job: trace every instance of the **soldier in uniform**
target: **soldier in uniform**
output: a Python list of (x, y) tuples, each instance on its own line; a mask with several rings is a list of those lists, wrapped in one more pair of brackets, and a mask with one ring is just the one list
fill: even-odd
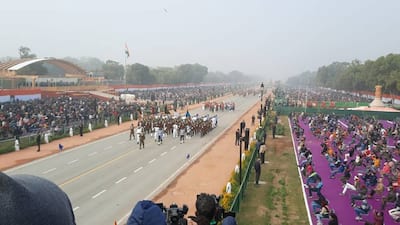
[(130, 136), (129, 140), (132, 140), (132, 136), (133, 138), (134, 139), (135, 139), (134, 130), (134, 124), (132, 123), (130, 127)]
[(141, 132), (139, 136), (140, 141), (139, 148), (140, 150), (143, 146), (144, 149), (145, 134), (144, 132)]

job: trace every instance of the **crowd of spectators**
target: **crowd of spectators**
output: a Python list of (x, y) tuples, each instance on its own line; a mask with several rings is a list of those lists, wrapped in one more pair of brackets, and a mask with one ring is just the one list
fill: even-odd
[(314, 102), (371, 102), (372, 100), (370, 96), (360, 94), (341, 91), (329, 89), (319, 88), (292, 88), (288, 87), (281, 90), (280, 97), (284, 99), (284, 101), (278, 103), (279, 105), (297, 107), (304, 107), (307, 103)]
[[(319, 199), (312, 201), (312, 209), (315, 214), (318, 224), (322, 224), (321, 218), (326, 217), (326, 206), (329, 202), (324, 195), (324, 183), (321, 175), (322, 171), (317, 171), (314, 166), (313, 154), (321, 154), (326, 161), (326, 167), (329, 172), (326, 178), (338, 180), (343, 188), (338, 193), (339, 197), (348, 195), (348, 202), (354, 210), (355, 220), (365, 220), (362, 216), (373, 212), (373, 221), (365, 224), (383, 224), (385, 210), (395, 221), (400, 222), (400, 200), (399, 196), (400, 172), (400, 143), (399, 139), (400, 123), (395, 121), (383, 121), (372, 118), (362, 118), (352, 115), (341, 117), (335, 115), (323, 114), (309, 115), (302, 113), (291, 116), (293, 134), (297, 141), (299, 162), (304, 178), (304, 185), (308, 190), (309, 197), (313, 198), (315, 192)], [(320, 141), (319, 145), (308, 144), (304, 129), (308, 129), (313, 137)], [(330, 208), (328, 212), (333, 213), (334, 209)], [(331, 186), (326, 189), (331, 190)]]
[(228, 93), (237, 93), (243, 89), (239, 86), (201, 86), (203, 87), (178, 88), (158, 90), (143, 90), (132, 92), (138, 97), (139, 101), (131, 103), (127, 103), (118, 99), (102, 100), (95, 97), (70, 96), (66, 95), (26, 101), (5, 102), (0, 104), (0, 140), (8, 139), (32, 134), (37, 132), (50, 130), (54, 132), (66, 131), (68, 127), (91, 123), (104, 123), (104, 120), (113, 121), (117, 122), (120, 117), (130, 118), (132, 113), (134, 118), (144, 114), (169, 113), (169, 110), (183, 109), (186, 105), (216, 98)]
[[(341, 115), (317, 113), (311, 113), (298, 112), (290, 115), (293, 136), (295, 140), (298, 157), (298, 164), (303, 177), (305, 192), (311, 199), (309, 203), (312, 213), (318, 225), (323, 224), (324, 218), (330, 218), (330, 214), (334, 213), (337, 221), (336, 214), (339, 208), (341, 218), (348, 218), (349, 215), (353, 215), (356, 221), (363, 221), (367, 224), (383, 224), (383, 219), (400, 222), (400, 200), (399, 196), (400, 186), (400, 121), (379, 120), (373, 117), (359, 116), (350, 114), (346, 115)], [(282, 88), (275, 91), (276, 98), (281, 99), (274, 104), (285, 106), (303, 107), (310, 102), (370, 102), (374, 97), (360, 94), (321, 88)], [(348, 204), (352, 210), (343, 215), (343, 209), (336, 204), (329, 204), (339, 199)], [(331, 185), (337, 182), (337, 186)], [(338, 186), (338, 190), (332, 191)]]

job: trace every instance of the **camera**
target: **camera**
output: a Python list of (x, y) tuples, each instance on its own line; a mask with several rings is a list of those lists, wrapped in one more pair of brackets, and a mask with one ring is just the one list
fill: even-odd
[(169, 208), (167, 208), (162, 204), (164, 203), (158, 203), (156, 204), (160, 207), (164, 214), (166, 218), (167, 225), (187, 225), (187, 219), (183, 217), (186, 215), (189, 209), (187, 205), (183, 204), (182, 208), (179, 208), (177, 204), (174, 203), (169, 206)]

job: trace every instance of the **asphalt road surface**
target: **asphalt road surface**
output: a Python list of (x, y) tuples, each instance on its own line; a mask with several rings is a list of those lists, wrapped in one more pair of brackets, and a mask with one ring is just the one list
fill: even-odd
[[(234, 112), (225, 111), (211, 112), (198, 109), (190, 111), (191, 115), (197, 114), (202, 115), (218, 115), (218, 126), (212, 131), (203, 137), (196, 136), (180, 144), (178, 138), (174, 139), (170, 136), (165, 138), (163, 144), (158, 145), (150, 135), (146, 135), (145, 148), (140, 150), (135, 140), (129, 141), (129, 135), (128, 131), (112, 136), (45, 158), (5, 171), (8, 174), (30, 174), (46, 178), (56, 183), (66, 192), (71, 200), (76, 219), (78, 225), (94, 224), (99, 225), (112, 225), (114, 221), (125, 222), (127, 218), (137, 201), (151, 198), (163, 189), (213, 142), (225, 130), (232, 126), (241, 116), (260, 99), (256, 96), (239, 97), (233, 96), (225, 101), (234, 101), (236, 108)], [(232, 134), (232, 144), (234, 141), (234, 134)]]

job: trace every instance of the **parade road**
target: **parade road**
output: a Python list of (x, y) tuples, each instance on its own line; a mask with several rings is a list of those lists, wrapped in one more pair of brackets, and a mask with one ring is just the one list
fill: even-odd
[[(197, 135), (180, 145), (179, 138), (166, 137), (161, 145), (157, 144), (152, 136), (146, 134), (145, 148), (140, 150), (135, 140), (129, 140), (129, 131), (124, 132), (65, 151), (6, 171), (7, 174), (32, 174), (51, 180), (61, 187), (68, 195), (71, 201), (77, 224), (83, 225), (87, 224), (108, 225), (113, 224), (115, 220), (125, 220), (137, 201), (144, 199), (150, 199), (164, 188), (197, 157), (221, 134), (230, 127), (249, 109), (261, 100), (256, 96), (232, 96), (225, 100), (235, 102), (235, 111), (223, 111), (211, 112), (200, 108), (190, 111), (191, 115), (197, 114), (201, 115), (218, 116), (218, 126), (203, 137)], [(234, 134), (232, 134), (232, 146), (234, 143)], [(228, 151), (228, 149), (221, 149), (221, 151)]]

